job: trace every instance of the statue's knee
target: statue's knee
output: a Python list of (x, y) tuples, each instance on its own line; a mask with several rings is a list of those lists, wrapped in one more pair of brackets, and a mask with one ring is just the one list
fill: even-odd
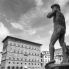
[(49, 45), (49, 50), (51, 50), (49, 51), (54, 50), (54, 43), (52, 41)]
[(61, 42), (60, 44), (61, 46), (65, 46), (66, 45), (65, 42)]
[(49, 47), (53, 47), (54, 45), (54, 43), (50, 43), (49, 46)]
[(54, 49), (54, 45), (52, 44), (50, 44), (49, 47), (49, 49)]

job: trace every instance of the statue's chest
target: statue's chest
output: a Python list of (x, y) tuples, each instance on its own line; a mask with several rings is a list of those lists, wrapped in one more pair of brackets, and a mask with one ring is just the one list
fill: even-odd
[(63, 18), (61, 14), (57, 13), (56, 14), (53, 19), (54, 23), (59, 22), (61, 22)]

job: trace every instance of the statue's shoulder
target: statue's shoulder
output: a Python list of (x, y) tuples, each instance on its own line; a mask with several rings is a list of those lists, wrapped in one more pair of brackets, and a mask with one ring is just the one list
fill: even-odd
[(59, 14), (57, 15), (62, 15), (64, 14), (60, 11), (56, 12)]
[(59, 17), (65, 18), (62, 12), (59, 11), (58, 13)]

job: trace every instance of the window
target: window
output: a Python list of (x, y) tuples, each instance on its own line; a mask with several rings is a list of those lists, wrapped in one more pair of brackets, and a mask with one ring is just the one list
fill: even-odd
[(39, 57), (39, 54), (38, 55)]
[(30, 66), (30, 63), (29, 64)]
[(26, 66), (26, 63), (25, 64)]
[(24, 60), (27, 61), (27, 59)]
[(10, 65), (10, 62), (9, 63)]
[(22, 64), (22, 63), (21, 62), (21, 64)]
[(15, 69), (14, 65), (12, 68), (13, 69)]
[(16, 69), (19, 69), (19, 67), (16, 67)]
[(16, 59), (19, 60), (19, 58)]
[(29, 54), (30, 56), (30, 51)]
[(32, 61), (33, 63), (33, 58)]
[(22, 46), (23, 48), (23, 45)]
[(9, 60), (11, 60), (11, 57), (9, 57)]
[(33, 53), (32, 54), (33, 56)]
[(41, 58), (41, 63), (43, 61)]
[(12, 63), (15, 64), (15, 62)]
[(45, 58), (47, 58), (46, 55)]
[(14, 56), (13, 59), (14, 60), (15, 60)]
[(1, 69), (5, 69), (5, 67), (1, 67)]
[(28, 48), (31, 49), (31, 47)]
[(18, 61), (17, 64), (19, 64)]
[(20, 45), (17, 46), (20, 47)]
[(20, 67), (20, 69), (23, 69), (23, 67)]
[(10, 66), (8, 66), (7, 69), (10, 69)]
[(41, 67), (43, 65), (41, 62)]
[(30, 62), (30, 59), (29, 60)]
[(12, 46), (12, 43), (10, 43), (10, 46)]

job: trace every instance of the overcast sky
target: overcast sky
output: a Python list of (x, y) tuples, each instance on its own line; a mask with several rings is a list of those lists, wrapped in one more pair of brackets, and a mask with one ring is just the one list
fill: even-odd
[[(69, 0), (0, 0), (0, 51), (2, 51), (2, 48), (3, 46), (1, 41), (8, 35), (16, 37), (23, 39), (29, 40), (35, 42), (43, 44), (41, 48), (41, 51), (46, 50), (48, 50), (49, 46), (50, 38), (52, 34), (53, 28), (53, 22), (51, 18), (50, 20), (46, 18), (47, 13), (50, 11), (51, 11), (51, 10), (50, 6), (55, 3), (59, 3), (61, 7), (63, 13), (65, 17), (67, 29), (66, 32), (66, 39), (65, 37), (66, 44), (69, 44)], [(59, 48), (60, 47), (58, 41), (55, 45), (55, 48)]]

